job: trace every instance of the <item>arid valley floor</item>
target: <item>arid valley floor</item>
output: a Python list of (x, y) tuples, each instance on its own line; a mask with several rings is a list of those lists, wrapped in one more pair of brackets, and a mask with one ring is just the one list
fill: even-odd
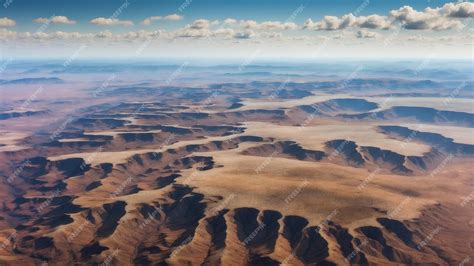
[(76, 62), (64, 71), (61, 64), (34, 62), (10, 66), (9, 80), (1, 81), (0, 130), (0, 168), (2, 204), (0, 214), (0, 263), (7, 265), (100, 265), (389, 265), (404, 264), (443, 265), (472, 265), (474, 250), (474, 120), (472, 63), (454, 69), (416, 69), (416, 64), (392, 63), (385, 67), (373, 63), (359, 64), (291, 66), (245, 65), (196, 66), (191, 63), (168, 65)]

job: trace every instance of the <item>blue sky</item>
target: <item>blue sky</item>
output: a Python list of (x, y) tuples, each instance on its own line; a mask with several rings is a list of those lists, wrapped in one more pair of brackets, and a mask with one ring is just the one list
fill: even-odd
[[(183, 20), (172, 25), (162, 22), (160, 26), (167, 28), (182, 25), (197, 19), (204, 18), (215, 20), (222, 20), (230, 17), (238, 19), (250, 19), (258, 21), (277, 20), (285, 20), (296, 9), (301, 5), (306, 6), (300, 15), (295, 18), (295, 22), (303, 22), (309, 17), (317, 19), (327, 15), (339, 16), (351, 12), (363, 4), (364, 0), (333, 0), (329, 1), (313, 0), (240, 0), (236, 1), (216, 0), (192, 0), (188, 6), (180, 12), (179, 7), (187, 1), (158, 0), (127, 0), (131, 4), (117, 17), (138, 22), (147, 17), (159, 15), (176, 14), (183, 15)], [(91, 19), (98, 17), (109, 17), (123, 4), (124, 0), (85, 0), (75, 1), (53, 0), (15, 0), (6, 8), (0, 8), (0, 17), (8, 17), (17, 20), (16, 29), (24, 31), (33, 31), (39, 26), (32, 20), (39, 17), (49, 17), (55, 15), (61, 15), (66, 16), (78, 22), (74, 29), (82, 31), (99, 29), (88, 23)], [(402, 1), (370, 0), (368, 6), (361, 11), (359, 15), (367, 15), (375, 13), (382, 14), (405, 5), (409, 5), (416, 9), (421, 9), (440, 6), (451, 1), (432, 0), (428, 1)], [(54, 30), (66, 30), (71, 28), (63, 25), (54, 25)], [(112, 30), (123, 31), (130, 30), (130, 28), (120, 28)], [(133, 28), (144, 28), (144, 26), (136, 26)]]
[[(461, 58), (472, 57), (472, 19), (474, 15), (474, 3), (433, 0), (424, 1), (348, 0), (321, 1), (317, 0), (241, 0), (237, 1), (215, 0), (127, 0), (92, 0), (70, 1), (48, 0), (0, 0), (0, 52), (2, 57), (11, 56), (56, 56), (61, 57), (74, 55), (83, 44), (88, 49), (81, 49), (80, 55), (89, 57), (104, 56), (112, 57), (125, 55), (156, 56), (178, 56), (299, 57), (317, 56), (338, 57), (401, 57), (406, 58), (427, 56), (426, 52), (433, 52), (434, 57), (451, 58)], [(260, 49), (258, 56), (253, 54)], [(39, 48), (43, 53), (36, 53)], [(149, 23), (143, 23), (146, 18)]]

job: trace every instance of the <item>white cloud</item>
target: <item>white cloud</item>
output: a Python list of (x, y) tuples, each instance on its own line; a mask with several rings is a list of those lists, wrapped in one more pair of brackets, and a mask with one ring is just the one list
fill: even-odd
[(224, 20), (224, 25), (234, 26), (238, 26), (244, 28), (244, 29), (259, 30), (289, 30), (296, 29), (298, 28), (297, 24), (291, 22), (269, 21), (267, 21), (260, 23), (254, 20), (237, 20), (232, 18), (228, 18)]
[(254, 20), (242, 20), (237, 23), (242, 27), (246, 29), (256, 29), (258, 27), (258, 23)]
[(236, 19), (228, 18), (224, 20), (224, 24), (229, 25), (233, 25), (237, 24), (238, 21)]
[(159, 20), (177, 21), (182, 19), (184, 17), (176, 14), (169, 14), (171, 15), (163, 16), (152, 16), (144, 19), (142, 22), (143, 25), (149, 25), (153, 22)]
[[(211, 22), (211, 21), (203, 19), (199, 19), (187, 25), (183, 28), (174, 31), (170, 33), (170, 38), (190, 38), (188, 37), (196, 38), (213, 37), (225, 39), (233, 38), (240, 39), (248, 39), (256, 37), (257, 33), (251, 29), (246, 29), (241, 31), (237, 31), (232, 28), (220, 28), (215, 30), (211, 30), (211, 25), (215, 25), (216, 21)], [(271, 37), (275, 37), (273, 34)], [(271, 35), (266, 35), (267, 37)]]
[(409, 6), (404, 6), (396, 10), (389, 11), (389, 16), (384, 16), (376, 14), (365, 16), (355, 16), (351, 13), (339, 17), (333, 16), (324, 16), (322, 20), (318, 21), (314, 21), (310, 18), (304, 23), (303, 28), (313, 30), (340, 30), (352, 27), (375, 29), (381, 29), (385, 30), (393, 28), (396, 21), (400, 22), (401, 26), (406, 29), (413, 30), (436, 30), (459, 29), (465, 25), (458, 19), (474, 17), (474, 3), (468, 2), (463, 2), (459, 3), (449, 3), (437, 8), (427, 8), (422, 11), (418, 11)]
[(99, 38), (111, 38), (113, 35), (111, 31), (107, 30), (103, 31), (101, 31), (96, 34), (95, 36)]
[(377, 33), (368, 31), (369, 30), (362, 29), (357, 31), (356, 36), (358, 38), (375, 38), (379, 35)]
[(53, 16), (50, 18), (43, 18), (41, 17), (33, 20), (34, 22), (39, 23), (44, 23), (61, 24), (75, 24), (76, 22), (77, 21), (71, 20), (65, 16)]
[(209, 20), (205, 19), (199, 19), (192, 22), (192, 23), (187, 25), (186, 27), (192, 29), (208, 29), (210, 27), (211, 23)]
[(53, 40), (66, 40), (81, 39), (88, 38), (93, 36), (93, 34), (89, 33), (69, 32), (59, 31), (55, 31), (57, 32), (52, 32), (48, 33), (44, 32), (36, 32), (32, 33), (28, 32), (22, 32), (15, 35), (16, 36), (10, 35), (13, 37), (17, 37), (23, 39), (32, 39)]
[(41, 18), (37, 18), (33, 20), (33, 22), (40, 23), (49, 23), (50, 20), (48, 18), (44, 18), (40, 17)]
[(16, 21), (12, 19), (10, 19), (6, 17), (2, 18), (0, 18), (0, 27), (7, 27), (14, 26), (16, 25)]
[(350, 13), (340, 17), (330, 16), (326, 16), (320, 21), (313, 22), (310, 18), (304, 23), (303, 28), (313, 30), (324, 30), (328, 31), (333, 30), (340, 30), (345, 29), (349, 27), (355, 27), (375, 29), (387, 29), (391, 28), (391, 23), (387, 17), (378, 15), (362, 16), (357, 17)]
[(168, 15), (163, 18), (164, 20), (175, 21), (181, 20), (184, 17), (176, 14), (170, 14), (172, 15)]
[(93, 36), (93, 34), (88, 33), (82, 34), (84, 33), (74, 32), (69, 32), (57, 31), (49, 34), (51, 39), (75, 39), (88, 38)]
[(356, 17), (351, 13), (349, 14), (344, 15), (340, 18), (333, 16), (325, 16), (324, 15), (323, 20), (315, 22), (312, 21), (312, 19), (309, 19), (304, 23), (303, 28), (313, 30), (338, 30), (353, 26), (356, 22)]
[(201, 29), (183, 28), (185, 29), (180, 29), (174, 32), (174, 36), (177, 37), (187, 38), (191, 37), (196, 38), (208, 37), (212, 34), (210, 30), (206, 29)]
[(474, 16), (474, 3), (470, 2), (462, 2), (460, 3), (449, 3), (445, 4), (442, 8), (443, 12), (449, 17), (460, 18), (473, 18)]
[[(213, 37), (215, 42), (208, 46), (224, 44), (228, 42), (252, 44), (258, 42), (268, 42), (270, 38), (274, 38), (275, 42), (291, 43), (291, 45), (299, 45), (319, 43), (326, 41), (313, 38), (326, 38), (330, 40), (338, 38), (345, 44), (349, 42), (367, 45), (377, 44), (382, 38), (383, 30), (391, 29), (398, 25), (407, 29), (416, 29), (435, 30), (461, 28), (465, 19), (472, 17), (472, 3), (454, 3), (435, 8), (428, 8), (418, 11), (409, 6), (405, 6), (390, 12), (385, 16), (381, 14), (375, 14), (364, 16), (356, 16), (350, 13), (342, 16), (328, 16), (316, 21), (309, 19), (302, 25), (298, 25), (292, 22), (278, 21), (271, 21), (239, 20), (232, 18), (228, 18), (222, 21), (203, 19), (193, 20), (183, 27), (167, 31), (147, 31), (143, 30), (120, 33), (113, 33), (108, 30), (90, 33), (84, 32), (20, 32), (10, 31), (1, 28), (3, 26), (12, 26), (16, 22), (7, 18), (0, 19), (0, 38), (4, 42), (19, 40), (22, 44), (30, 41), (34, 46), (38, 43), (68, 43), (78, 42), (75, 40), (89, 41), (93, 43), (128, 44), (138, 40), (144, 40), (154, 38), (158, 40), (166, 40), (162, 44), (170, 44), (169, 40), (176, 40), (193, 46), (195, 39)], [(415, 46), (433, 42), (453, 43), (457, 45), (472, 41), (472, 30), (468, 30), (461, 32), (453, 31), (453, 34), (443, 34), (442, 39), (427, 39), (426, 37), (434, 34), (424, 31), (416, 31), (419, 37), (413, 38), (413, 31), (403, 31), (395, 33), (397, 45)], [(98, 25), (120, 25), (127, 26), (134, 25), (132, 21), (113, 18), (95, 18), (89, 22)], [(155, 21), (183, 19), (180, 15), (172, 14), (173, 15), (147, 17), (142, 23), (149, 26)], [(63, 16), (55, 16), (48, 18), (36, 18), (35, 22), (44, 22), (70, 24), (75, 22)], [(320, 34), (306, 34), (302, 31), (293, 32), (287, 36), (284, 31), (297, 29), (302, 27), (307, 29), (333, 31)], [(373, 39), (373, 41), (355, 41), (355, 38), (366, 38)], [(341, 31), (349, 28), (353, 30)], [(188, 41), (179, 38), (188, 38)], [(199, 44), (206, 45), (205, 41)]]
[(142, 23), (144, 25), (150, 25), (153, 21), (160, 20), (163, 18), (160, 16), (152, 16), (150, 17), (149, 17), (143, 20)]
[(389, 29), (393, 26), (391, 26), (392, 22), (385, 16), (375, 15), (371, 15), (369, 16), (363, 16), (357, 17), (357, 21), (356, 24), (361, 28), (380, 29), (387, 30), (385, 29)]
[(109, 25), (107, 26), (116, 25), (132, 26), (133, 24), (133, 22), (129, 20), (121, 20), (114, 18), (106, 18), (101, 17), (93, 19), (89, 22), (92, 24), (99, 25)]
[(220, 28), (222, 29), (218, 29), (213, 32), (213, 36), (227, 38), (232, 38), (235, 33), (233, 29), (227, 28)]
[(451, 19), (445, 16), (440, 13), (440, 8), (433, 9), (431, 8), (427, 8), (423, 11), (420, 12), (415, 10), (409, 6), (404, 6), (396, 10), (392, 10), (390, 13), (391, 16), (400, 22), (402, 26), (406, 29), (413, 30), (439, 30), (454, 29), (458, 29), (463, 27), (463, 23), (458, 20)]
[(187, 38), (191, 37), (196, 38), (208, 37), (213, 35), (213, 33), (210, 29), (211, 25), (215, 25), (215, 21), (212, 22), (206, 19), (198, 19), (189, 24), (188, 24), (183, 28), (178, 29), (173, 32), (171, 34), (173, 38), (181, 37), (183, 38)]
[(91, 33), (69, 32), (60, 31), (50, 32), (36, 32), (32, 33), (28, 32), (19, 32), (9, 31), (5, 29), (0, 29), (0, 39), (6, 38), (11, 39), (17, 38), (24, 39), (58, 40), (90, 40), (94, 38), (100, 39), (106, 41), (118, 41), (140, 39), (146, 39), (158, 37), (165, 37), (165, 31), (160, 30), (156, 31), (144, 31), (146, 30), (133, 31), (121, 34), (114, 34), (108, 30), (101, 31), (95, 34)]
[(17, 36), (17, 32), (13, 31), (10, 31), (6, 29), (2, 28), (0, 30), (0, 39), (8, 39), (15, 38)]
[(69, 32), (57, 31), (50, 34), (51, 38), (56, 39), (79, 39), (88, 36), (88, 34), (82, 34), (78, 32)]
[(161, 35), (162, 35), (162, 31), (150, 31), (141, 30), (137, 31), (133, 31), (123, 34), (115, 36), (120, 39), (126, 39), (130, 40), (137, 39), (146, 39), (158, 37)]
[(259, 30), (260, 29), (269, 30), (291, 30), (296, 29), (298, 28), (297, 24), (296, 24), (292, 22), (287, 22), (283, 23), (278, 21), (267, 21), (258, 25)]
[(36, 32), (30, 35), (35, 39), (48, 39), (50, 35), (48, 33), (42, 32)]
[(237, 39), (248, 39), (252, 38), (256, 36), (256, 33), (252, 30), (247, 30), (243, 31), (235, 33), (233, 37)]

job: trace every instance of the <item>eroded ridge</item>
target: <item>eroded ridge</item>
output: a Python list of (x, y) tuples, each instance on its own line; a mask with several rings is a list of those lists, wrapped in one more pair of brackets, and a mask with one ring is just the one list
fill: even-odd
[[(110, 97), (128, 97), (85, 107), (64, 122), (56, 122), (25, 138), (16, 138), (8, 145), (17, 147), (0, 153), (1, 194), (4, 199), (0, 216), (0, 262), (15, 265), (36, 265), (45, 262), (60, 265), (76, 264), (147, 265), (319, 265), (458, 264), (474, 251), (472, 241), (463, 236), (472, 235), (472, 205), (469, 197), (471, 181), (466, 166), (472, 163), (473, 143), (463, 143), (439, 133), (411, 129), (397, 124), (412, 122), (441, 126), (472, 127), (472, 113), (413, 106), (384, 106), (374, 97), (329, 94), (332, 82), (310, 83), (287, 83), (291, 88), (275, 91), (275, 82), (212, 84), (206, 87), (157, 88), (125, 86), (111, 88), (103, 93)], [(2, 115), (9, 121), (50, 114), (49, 112)], [(353, 88), (379, 85), (369, 80), (355, 80), (345, 85)], [(464, 198), (440, 195), (439, 191), (463, 193)]]

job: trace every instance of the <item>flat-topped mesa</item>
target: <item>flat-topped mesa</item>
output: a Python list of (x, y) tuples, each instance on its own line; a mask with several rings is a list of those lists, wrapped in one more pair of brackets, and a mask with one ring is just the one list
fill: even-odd
[(401, 122), (405, 121), (412, 122), (420, 122), (429, 124), (450, 125), (472, 127), (474, 127), (474, 114), (463, 112), (447, 111), (426, 107), (402, 106), (395, 106), (388, 109), (379, 111), (359, 114), (341, 114), (337, 116), (346, 120), (352, 120), (369, 121), (373, 120), (377, 121), (382, 120), (387, 120)]
[(378, 108), (379, 107), (377, 103), (371, 102), (365, 99), (351, 98), (343, 98), (339, 99), (333, 99), (308, 105), (305, 105), (294, 107), (308, 113), (312, 114), (325, 115), (332, 115), (344, 113), (358, 113), (367, 112)]
[(385, 134), (401, 139), (424, 143), (428, 144), (443, 152), (450, 154), (454, 154), (460, 156), (469, 156), (474, 154), (474, 145), (470, 144), (456, 143), (452, 138), (448, 138), (438, 133), (424, 132), (417, 130), (413, 130), (406, 127), (398, 126), (379, 126), (380, 131)]

